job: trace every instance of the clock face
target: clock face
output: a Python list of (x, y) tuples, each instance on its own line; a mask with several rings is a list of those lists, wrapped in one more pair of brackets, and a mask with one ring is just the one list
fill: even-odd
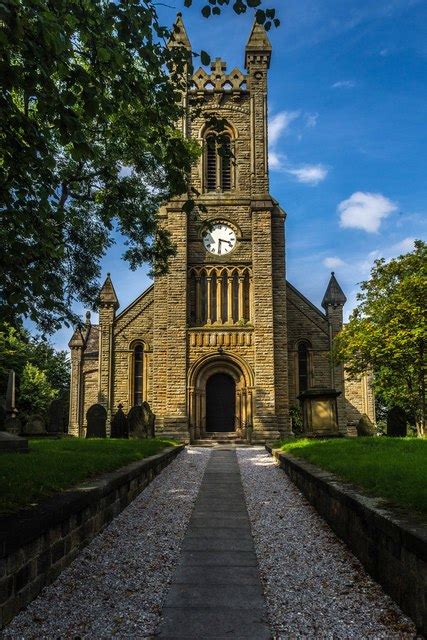
[(236, 235), (233, 229), (224, 223), (214, 223), (210, 230), (205, 233), (203, 237), (203, 243), (206, 249), (211, 253), (215, 255), (224, 255), (229, 253), (236, 245)]

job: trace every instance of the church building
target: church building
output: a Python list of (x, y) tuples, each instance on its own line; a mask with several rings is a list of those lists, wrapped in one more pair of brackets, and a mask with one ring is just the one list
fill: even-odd
[[(351, 433), (363, 413), (374, 419), (373, 397), (366, 377), (357, 382), (345, 380), (343, 366), (333, 366), (330, 356), (331, 342), (342, 326), (345, 296), (332, 273), (320, 310), (285, 279), (285, 212), (269, 191), (267, 112), (267, 80), (272, 48), (263, 26), (254, 23), (245, 51), (245, 72), (235, 68), (228, 72), (224, 61), (217, 57), (208, 73), (202, 68), (196, 70), (184, 101), (190, 111), (193, 97), (204, 103), (197, 114), (188, 113), (181, 121), (182, 134), (196, 139), (204, 150), (190, 177), (206, 208), (195, 221), (182, 210), (186, 195), (166, 203), (159, 213), (160, 224), (168, 230), (177, 249), (166, 275), (156, 277), (154, 283), (121, 312), (112, 277), (108, 274), (100, 293), (99, 325), (91, 324), (89, 316), (85, 326), (77, 328), (70, 342), (72, 371), (69, 434), (85, 436), (87, 409), (98, 402), (107, 410), (107, 433), (119, 404), (125, 412), (147, 400), (156, 417), (156, 433), (194, 442), (206, 439), (245, 438), (251, 433), (253, 442), (272, 440), (291, 433), (291, 417), (299, 406), (299, 394), (310, 389), (328, 388), (337, 390), (337, 430), (344, 435)], [(213, 114), (226, 121), (225, 144), (230, 146), (231, 157), (217, 153), (215, 138), (206, 121)], [(176, 41), (192, 52), (182, 18), (178, 15)]]

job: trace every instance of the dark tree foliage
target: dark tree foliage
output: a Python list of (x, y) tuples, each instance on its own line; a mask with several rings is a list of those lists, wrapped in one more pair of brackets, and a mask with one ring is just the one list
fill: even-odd
[(14, 369), (16, 376), (16, 402), (20, 415), (23, 411), (29, 413), (33, 412), (38, 408), (46, 409), (50, 400), (68, 390), (70, 381), (70, 364), (66, 351), (56, 351), (44, 338), (31, 336), (29, 332), (21, 327), (16, 328), (2, 322), (0, 326), (0, 402), (4, 402), (7, 386), (9, 370)]
[[(126, 258), (132, 269), (148, 261), (154, 274), (164, 272), (174, 249), (167, 234), (157, 226), (157, 213), (160, 204), (179, 194), (188, 194), (187, 211), (194, 207), (194, 195), (189, 197), (187, 179), (192, 164), (200, 152), (194, 141), (185, 140), (175, 128), (181, 114), (180, 89), (184, 88), (187, 77), (188, 52), (181, 46), (167, 47), (173, 32), (160, 25), (153, 0), (9, 0), (0, 3), (0, 216), (0, 311), (1, 317), (17, 326), (22, 317), (31, 318), (43, 332), (56, 330), (64, 321), (76, 321), (70, 309), (75, 300), (92, 307), (99, 288), (100, 260), (118, 231), (127, 238)], [(259, 1), (240, 1), (232, 6), (238, 14), (244, 7), (258, 7)], [(227, 3), (219, 1), (212, 5), (213, 13)]]

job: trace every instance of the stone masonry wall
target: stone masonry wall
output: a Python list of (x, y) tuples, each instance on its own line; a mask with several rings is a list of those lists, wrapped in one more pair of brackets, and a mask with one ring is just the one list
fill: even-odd
[(43, 587), (53, 582), (62, 570), (76, 557), (80, 550), (135, 498), (179, 453), (183, 447), (175, 447), (113, 472), (78, 488), (55, 496), (35, 507), (9, 516), (0, 516), (0, 629), (6, 625), (16, 614), (39, 594)]

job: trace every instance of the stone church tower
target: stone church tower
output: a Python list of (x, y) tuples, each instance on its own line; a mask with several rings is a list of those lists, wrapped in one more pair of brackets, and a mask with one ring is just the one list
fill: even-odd
[[(226, 64), (218, 57), (213, 63), (209, 74), (201, 67), (194, 73), (190, 89), (183, 99), (189, 110), (180, 124), (183, 134), (197, 139), (203, 150), (198, 164), (193, 167), (191, 181), (206, 209), (195, 219), (182, 211), (186, 196), (169, 201), (160, 212), (160, 223), (169, 231), (177, 249), (167, 274), (160, 277), (128, 307), (118, 315), (119, 302), (109, 274), (100, 293), (99, 326), (91, 325), (89, 317), (84, 328), (78, 328), (71, 339), (72, 375), (70, 433), (84, 436), (87, 408), (97, 401), (107, 408), (107, 428), (119, 404), (126, 410), (147, 400), (156, 415), (156, 433), (194, 441), (211, 437), (245, 437), (251, 429), (253, 442), (269, 440), (291, 433), (290, 408), (298, 406), (297, 395), (311, 387), (333, 387), (342, 392), (338, 400), (338, 422), (341, 433), (364, 412), (373, 417), (372, 397), (367, 387), (364, 400), (354, 384), (352, 401), (353, 413), (348, 409), (342, 368), (329, 366), (330, 340), (342, 326), (342, 311), (345, 298), (333, 274), (323, 301), (325, 315), (285, 280), (285, 213), (269, 193), (267, 110), (267, 78), (272, 48), (263, 26), (254, 23), (245, 51), (245, 73), (236, 68), (227, 73)], [(227, 123), (221, 138), (222, 149), (232, 153), (218, 153), (217, 140), (207, 123), (213, 114)], [(178, 15), (176, 41), (185, 46), (191, 56), (191, 47), (182, 19)], [(193, 101), (203, 104), (198, 115), (190, 114)]]

